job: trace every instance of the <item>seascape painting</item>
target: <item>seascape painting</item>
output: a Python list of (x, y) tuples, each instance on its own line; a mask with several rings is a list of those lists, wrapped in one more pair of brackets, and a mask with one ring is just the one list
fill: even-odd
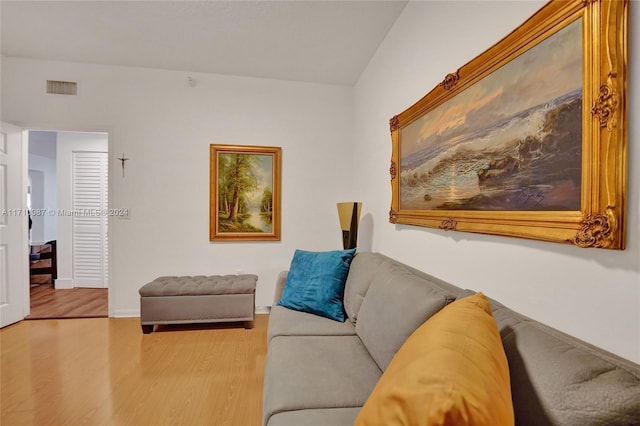
[(281, 149), (276, 147), (235, 146), (211, 145), (210, 240), (278, 240), (280, 229), (279, 217), (280, 201), (280, 157)]
[(581, 206), (582, 150), (583, 47), (582, 19), (578, 19), (536, 45), (450, 99), (401, 129), (401, 142), (399, 150), (399, 196), (401, 210), (556, 211), (578, 211)]

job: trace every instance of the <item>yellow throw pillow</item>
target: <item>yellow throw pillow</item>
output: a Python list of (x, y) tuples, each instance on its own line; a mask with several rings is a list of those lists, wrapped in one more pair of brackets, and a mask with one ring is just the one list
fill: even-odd
[(491, 313), (490, 303), (481, 292), (453, 302), (431, 317), (416, 330), (399, 349), (363, 407), (355, 422), (356, 426), (389, 426), (398, 425), (415, 426), (456, 425), (493, 426), (514, 425), (514, 418), (508, 364), (496, 322)]

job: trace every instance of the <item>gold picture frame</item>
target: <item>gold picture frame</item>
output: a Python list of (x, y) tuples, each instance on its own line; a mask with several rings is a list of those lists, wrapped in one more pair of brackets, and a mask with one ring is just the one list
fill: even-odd
[(505, 38), (451, 74), (415, 104), (390, 120), (392, 145), (391, 174), (392, 198), (389, 220), (393, 223), (558, 242), (580, 246), (623, 250), (625, 246), (627, 107), (627, 70), (628, 0), (552, 0)]
[(280, 241), (281, 183), (281, 147), (223, 145), (210, 144), (210, 241)]

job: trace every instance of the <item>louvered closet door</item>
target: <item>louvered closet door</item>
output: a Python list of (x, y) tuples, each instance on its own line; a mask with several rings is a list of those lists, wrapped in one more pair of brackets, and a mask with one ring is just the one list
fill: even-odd
[(108, 218), (107, 214), (108, 200), (108, 160), (107, 153), (95, 152), (73, 152), (73, 161), (73, 270), (74, 286), (100, 288), (107, 287), (107, 232)]

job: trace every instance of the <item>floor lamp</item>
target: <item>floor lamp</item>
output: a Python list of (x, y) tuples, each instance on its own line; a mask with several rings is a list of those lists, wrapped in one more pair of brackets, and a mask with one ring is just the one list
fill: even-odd
[(342, 229), (343, 247), (345, 250), (349, 249), (356, 248), (357, 244), (357, 234), (361, 211), (362, 206), (362, 202), (342, 202), (337, 204), (337, 206), (341, 229)]

